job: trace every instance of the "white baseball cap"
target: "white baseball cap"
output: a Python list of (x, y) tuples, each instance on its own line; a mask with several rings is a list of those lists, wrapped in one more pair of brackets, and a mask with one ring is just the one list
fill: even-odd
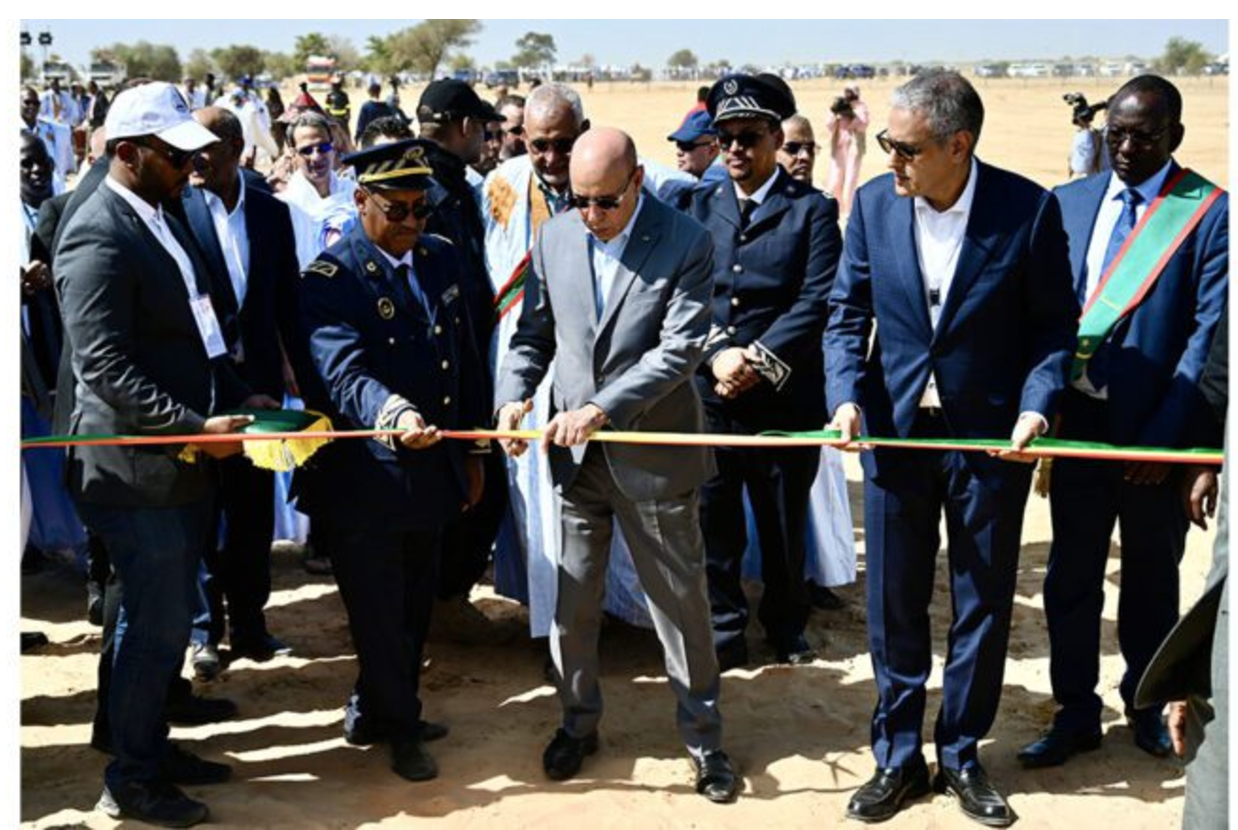
[(174, 85), (166, 82), (150, 82), (124, 91), (117, 95), (107, 112), (104, 128), (108, 140), (154, 135), (173, 147), (185, 151), (194, 151), (219, 140), (218, 136), (194, 120), (186, 101)]

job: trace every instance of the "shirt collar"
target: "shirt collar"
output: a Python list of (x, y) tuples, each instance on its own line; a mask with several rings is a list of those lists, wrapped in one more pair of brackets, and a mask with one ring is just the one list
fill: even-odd
[(411, 272), (413, 265), (413, 252), (411, 247), (400, 259), (394, 257), (377, 244), (371, 243), (375, 249), (379, 252), (389, 265), (393, 273), (401, 265), (407, 266)]
[[(1143, 204), (1148, 205), (1157, 198), (1168, 176), (1174, 160), (1170, 159), (1165, 165), (1141, 184), (1132, 188), (1140, 194)], [(1105, 202), (1118, 198), (1121, 193), (1128, 189), (1128, 185), (1121, 180), (1115, 172), (1111, 172), (1109, 185), (1105, 197)]]
[(926, 212), (943, 217), (950, 214), (960, 214), (969, 215), (974, 199), (977, 177), (978, 166), (974, 156), (970, 162), (968, 181), (961, 195), (950, 207), (943, 211), (938, 211), (922, 197), (915, 197), (915, 209), (919, 212)]
[[(232, 211), (227, 214), (230, 218), (242, 214), (245, 205), (246, 197), (246, 188), (243, 175), (238, 173), (239, 196), (237, 202)], [(223, 202), (222, 198), (206, 188), (202, 188), (204, 196), (209, 206), (223, 208)]]
[(742, 191), (737, 183), (734, 185), (737, 198), (741, 200), (748, 199), (757, 205), (761, 205), (767, 197), (770, 190), (782, 172), (780, 165), (776, 165), (774, 171), (761, 187), (751, 195), (747, 195)]
[(126, 187), (109, 174), (105, 179), (105, 184), (127, 202), (135, 211), (144, 222), (150, 223), (162, 221), (162, 211), (161, 206), (153, 206)]
[(631, 217), (621, 232), (608, 241), (602, 241), (589, 231), (589, 236), (596, 245), (611, 249), (622, 249), (626, 244), (632, 233), (634, 226), (643, 207), (644, 196), (638, 191), (638, 199), (636, 207)]

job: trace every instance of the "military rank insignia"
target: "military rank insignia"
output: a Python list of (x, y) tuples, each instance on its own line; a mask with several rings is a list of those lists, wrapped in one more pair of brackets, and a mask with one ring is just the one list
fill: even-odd
[(377, 302), (377, 308), (379, 316), (384, 320), (392, 320), (395, 314), (395, 306), (391, 299), (386, 297), (381, 297)]

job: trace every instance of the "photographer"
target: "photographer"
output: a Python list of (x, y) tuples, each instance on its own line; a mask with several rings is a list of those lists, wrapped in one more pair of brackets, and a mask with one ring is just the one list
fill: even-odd
[(1107, 107), (1107, 101), (1090, 106), (1082, 93), (1066, 93), (1063, 98), (1072, 108), (1072, 123), (1077, 129), (1068, 159), (1068, 178), (1085, 177), (1110, 169), (1101, 131), (1093, 128), (1092, 124), (1096, 113)]
[(826, 131), (829, 137), (830, 165), (825, 191), (838, 200), (841, 216), (849, 215), (853, 195), (858, 185), (859, 176), (865, 149), (865, 136), (869, 120), (869, 112), (866, 104), (860, 100), (859, 85), (851, 84), (844, 88), (844, 95), (833, 100), (826, 121)]

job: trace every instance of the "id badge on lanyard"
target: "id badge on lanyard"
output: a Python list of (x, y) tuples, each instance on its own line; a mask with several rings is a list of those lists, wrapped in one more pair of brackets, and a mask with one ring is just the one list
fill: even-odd
[(227, 353), (227, 349), (222, 335), (222, 331), (212, 305), (209, 295), (205, 294), (200, 294), (190, 299), (190, 306), (201, 337), (209, 358), (213, 359)]

